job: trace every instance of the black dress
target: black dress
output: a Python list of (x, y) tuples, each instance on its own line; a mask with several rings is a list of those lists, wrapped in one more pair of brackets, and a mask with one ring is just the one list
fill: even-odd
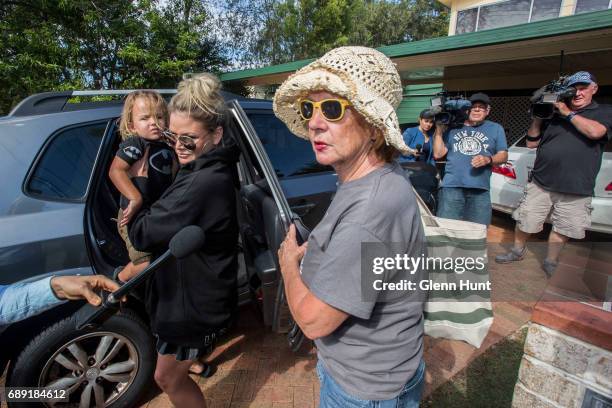
[(161, 267), (150, 280), (147, 289), (146, 302), (153, 332), (158, 337), (157, 348), (161, 354), (175, 354), (178, 360), (194, 359), (210, 350), (215, 338), (227, 328), (235, 313), (237, 302), (237, 257), (238, 227), (236, 213), (236, 191), (237, 183), (236, 166), (240, 150), (233, 144), (214, 149), (180, 168), (174, 182), (151, 207), (140, 212), (130, 224), (129, 235), (135, 248), (159, 255), (165, 251), (172, 237), (186, 225), (199, 225), (205, 233), (205, 244), (201, 249), (183, 259), (177, 260), (173, 258)]

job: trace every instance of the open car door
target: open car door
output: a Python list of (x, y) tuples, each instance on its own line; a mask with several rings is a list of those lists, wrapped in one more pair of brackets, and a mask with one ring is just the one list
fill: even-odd
[(291, 210), (273, 166), (251, 121), (237, 100), (228, 102), (232, 124), (228, 124), (228, 129), (236, 134), (236, 139), (242, 151), (239, 167), (240, 189), (239, 196), (240, 200), (239, 207), (240, 229), (243, 251), (249, 277), (252, 287), (259, 287), (265, 324), (271, 325), (273, 331), (287, 334), (290, 347), (295, 351), (299, 349), (304, 339), (303, 334), (292, 318), (287, 303), (277, 253), (290, 225), (295, 224), (299, 243), (306, 242), (309, 232), (298, 215)]

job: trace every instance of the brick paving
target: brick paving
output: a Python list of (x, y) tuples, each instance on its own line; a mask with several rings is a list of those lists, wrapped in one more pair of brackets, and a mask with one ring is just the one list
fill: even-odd
[[(297, 353), (291, 352), (286, 343), (284, 336), (275, 334), (263, 328), (259, 312), (253, 305), (242, 309), (238, 325), (205, 361), (216, 365), (217, 372), (208, 379), (192, 376), (203, 391), (209, 407), (280, 407), (315, 407), (318, 394), (318, 382), (315, 371), (316, 361), (315, 351), (309, 344)], [(167, 407), (172, 406), (165, 395), (153, 389), (149, 401), (141, 406), (146, 408)]]
[[(209, 379), (192, 376), (203, 391), (209, 407), (220, 407), (243, 408), (285, 407), (304, 408), (318, 406), (318, 380), (315, 373), (316, 357), (314, 348), (309, 344), (296, 354), (291, 352), (286, 345), (284, 336), (275, 334), (261, 327), (257, 311), (253, 306), (242, 309), (242, 315), (238, 326), (206, 361), (217, 366), (217, 372)], [(496, 303), (494, 310), (496, 315), (494, 324), (483, 346), (479, 350), (463, 342), (425, 338), (425, 358), (427, 366), (426, 383), (426, 395), (463, 369), (475, 358), (495, 343), (514, 332), (528, 320), (530, 313), (529, 309), (522, 306), (503, 305), (499, 307)], [(152, 408), (172, 407), (167, 396), (152, 386), (150, 394), (141, 407)]]
[[(299, 353), (292, 353), (287, 347), (284, 336), (272, 333), (263, 327), (259, 311), (252, 305), (242, 309), (238, 325), (206, 360), (216, 366), (217, 372), (209, 379), (193, 376), (203, 391), (209, 407), (229, 407), (233, 408), (252, 407), (258, 408), (269, 407), (318, 407), (319, 386), (315, 371), (316, 361), (316, 350), (308, 343)], [(500, 246), (490, 249), (489, 269), (493, 286), (493, 299), (504, 299), (493, 303), (494, 323), (482, 346), (478, 349), (459, 341), (425, 338), (425, 358), (427, 366), (425, 396), (466, 367), (469, 363), (496, 343), (515, 332), (529, 320), (533, 307), (547, 283), (545, 277), (539, 266), (543, 255), (531, 250), (521, 264), (498, 265), (493, 262), (494, 255), (506, 249)], [(512, 239), (513, 222), (506, 217), (494, 217), (493, 224), (489, 229), (488, 242), (508, 244)], [(167, 397), (152, 384), (140, 408), (163, 408), (172, 406)], [(541, 242), (546, 236), (542, 234), (533, 239)]]
[[(241, 310), (241, 316), (237, 327), (206, 361), (217, 365), (217, 372), (209, 379), (193, 377), (202, 389), (209, 407), (253, 408), (282, 407), (305, 408), (318, 406), (318, 380), (315, 373), (316, 352), (310, 344), (306, 346), (297, 354), (291, 352), (287, 347), (284, 336), (272, 333), (262, 327), (258, 311), (253, 305)], [(528, 321), (536, 299), (528, 301), (494, 302), (494, 323), (482, 346), (478, 349), (459, 341), (425, 338), (425, 358), (427, 366), (425, 395), (429, 395), (436, 388), (463, 369), (473, 360), (493, 345), (516, 331)], [(537, 260), (533, 256), (525, 260), (528, 264), (518, 267), (514, 265), (501, 267), (491, 262), (490, 270), (493, 280), (499, 280), (503, 283), (497, 290), (520, 290), (524, 282), (532, 282), (537, 287), (544, 287), (546, 280)], [(489, 241), (506, 243), (512, 240), (512, 223), (505, 218), (495, 217), (494, 223), (489, 230)], [(152, 408), (171, 407), (166, 395), (152, 390), (148, 400), (141, 407)]]

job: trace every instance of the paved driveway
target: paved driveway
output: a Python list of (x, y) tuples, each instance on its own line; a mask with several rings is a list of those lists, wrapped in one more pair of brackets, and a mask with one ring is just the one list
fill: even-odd
[[(210, 407), (296, 407), (316, 407), (318, 403), (318, 380), (315, 373), (316, 352), (309, 343), (297, 354), (289, 351), (283, 335), (277, 335), (263, 329), (259, 313), (254, 305), (242, 308), (238, 324), (206, 360), (217, 366), (217, 372), (209, 379), (194, 377), (202, 389)], [(425, 338), (425, 358), (427, 366), (425, 396), (467, 366), (474, 359), (495, 344), (513, 333), (528, 322), (537, 295), (546, 285), (545, 277), (539, 265), (543, 256), (545, 233), (536, 236), (525, 260), (519, 264), (501, 266), (492, 262), (492, 258), (512, 241), (513, 222), (506, 216), (494, 216), (492, 225), (489, 229), (489, 242), (503, 244), (491, 247), (489, 255), (493, 290), (508, 293), (517, 292), (516, 300), (510, 301), (511, 297), (506, 295), (503, 302), (494, 302), (494, 323), (481, 348), (475, 349), (464, 342)], [(142, 403), (141, 407), (153, 408), (172, 407), (167, 397), (152, 384), (147, 397)], [(580, 249), (571, 244), (564, 253), (580, 259)], [(586, 239), (605, 241), (610, 237), (596, 236)]]
[[(318, 403), (318, 380), (315, 373), (316, 353), (311, 345), (306, 345), (300, 353), (294, 354), (288, 350), (284, 337), (262, 329), (258, 313), (253, 305), (242, 309), (238, 325), (218, 347), (207, 360), (218, 366), (214, 376), (207, 379), (194, 377), (202, 389), (210, 407), (254, 407), (258, 408), (269, 407), (316, 407)], [(425, 358), (427, 366), (426, 395), (464, 368), (474, 359), (494, 344), (516, 331), (528, 321), (535, 302), (499, 302), (494, 304), (494, 324), (482, 347), (478, 350), (462, 342), (425, 338)], [(532, 280), (545, 284), (544, 274), (537, 266), (536, 258), (528, 262), (535, 268), (518, 268), (499, 270), (496, 265), (491, 265), (493, 276), (519, 271), (518, 281)], [(494, 217), (494, 224), (489, 231), (489, 240), (496, 242), (510, 242), (512, 235), (513, 223), (504, 217)], [(172, 407), (166, 395), (152, 390), (149, 401), (145, 402), (142, 407), (153, 408)]]

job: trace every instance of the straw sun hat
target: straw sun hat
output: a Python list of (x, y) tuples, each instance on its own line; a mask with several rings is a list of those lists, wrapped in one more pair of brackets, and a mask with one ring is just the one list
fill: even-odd
[(274, 96), (273, 107), (275, 113), (288, 127), (297, 136), (308, 139), (308, 131), (307, 122), (300, 117), (298, 102), (300, 98), (305, 97), (311, 92), (324, 91), (335, 94), (348, 100), (356, 111), (360, 113), (370, 125), (382, 131), (387, 144), (393, 146), (403, 154), (414, 151), (404, 143), (395, 110), (400, 104), (402, 97), (401, 79), (395, 66), (388, 57), (373, 48), (348, 46), (333, 49), (320, 58), (299, 70), (284, 81)]

